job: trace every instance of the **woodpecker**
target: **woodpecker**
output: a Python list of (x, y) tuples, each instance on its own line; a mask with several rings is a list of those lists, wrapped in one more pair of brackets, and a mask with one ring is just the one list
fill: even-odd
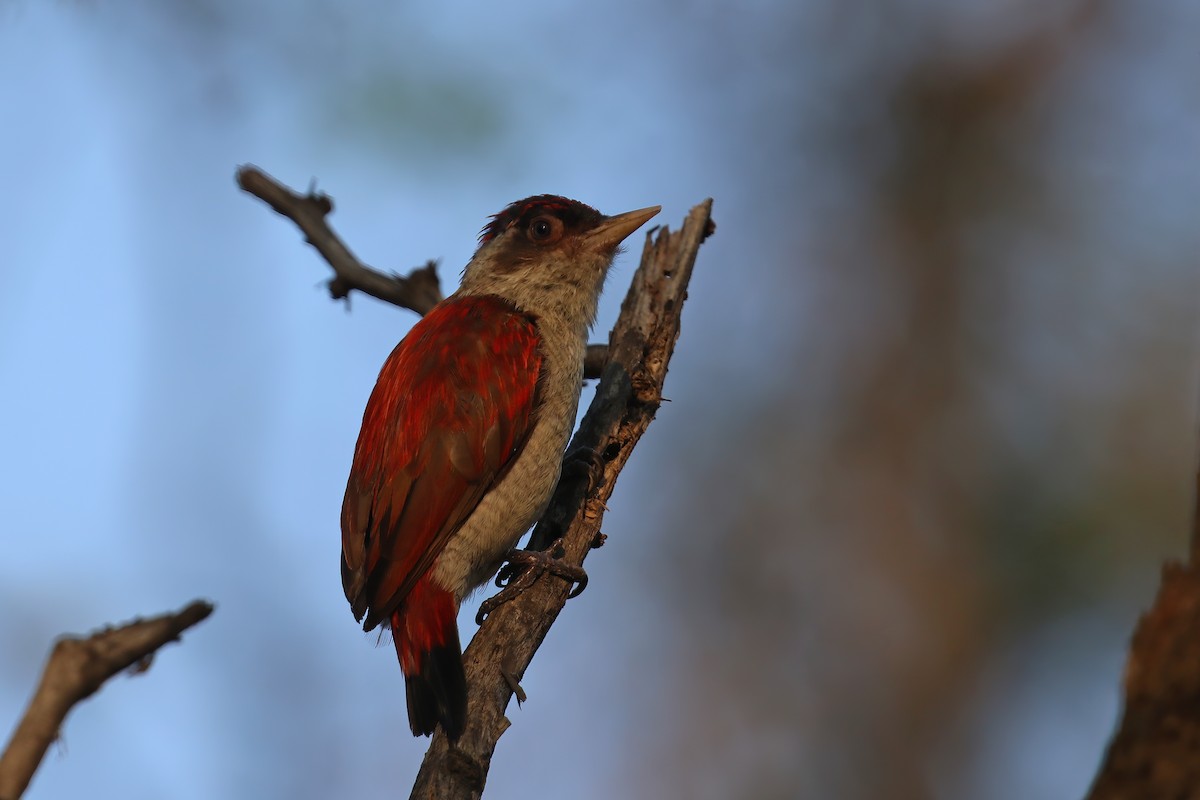
[(544, 194), (514, 202), (489, 220), (464, 271), (460, 288), (417, 322), (386, 359), (365, 409), (341, 511), (343, 588), (355, 617), (366, 631), (389, 625), (405, 681), (408, 714), (413, 735), (431, 735), (439, 723), (451, 741), (460, 737), (466, 722), (466, 686), (456, 616), (462, 599), (493, 576), (520, 537), (543, 513), (559, 477), (561, 461), (578, 409), (587, 339), (605, 278), (622, 241), (661, 210), (656, 206), (609, 217), (578, 201)]

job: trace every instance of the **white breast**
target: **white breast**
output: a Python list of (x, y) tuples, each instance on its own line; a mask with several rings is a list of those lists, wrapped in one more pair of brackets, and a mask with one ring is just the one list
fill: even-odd
[(563, 454), (574, 425), (582, 382), (582, 368), (586, 345), (586, 330), (571, 330), (544, 318), (538, 321), (542, 344), (544, 374), (535, 424), (525, 445), (501, 480), (487, 493), (456, 534), (451, 537), (433, 566), (433, 580), (454, 593), (459, 600), (489, 579), (499, 567), (505, 555), (545, 510), (558, 479)]

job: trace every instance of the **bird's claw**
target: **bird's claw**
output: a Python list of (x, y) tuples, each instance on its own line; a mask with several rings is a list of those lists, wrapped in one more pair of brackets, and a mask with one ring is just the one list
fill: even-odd
[(507, 561), (497, 574), (495, 584), (503, 590), (482, 602), (476, 616), (476, 623), (480, 624), (497, 608), (528, 589), (542, 574), (547, 572), (570, 582), (572, 586), (567, 598), (576, 598), (587, 587), (588, 575), (582, 567), (569, 564), (562, 560), (564, 553), (562, 538), (554, 540), (545, 551), (513, 550), (507, 554)]

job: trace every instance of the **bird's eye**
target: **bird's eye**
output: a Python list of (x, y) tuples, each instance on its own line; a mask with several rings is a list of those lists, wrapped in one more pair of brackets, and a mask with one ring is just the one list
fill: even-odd
[(537, 243), (545, 243), (556, 239), (561, 232), (562, 224), (556, 217), (542, 215), (535, 218), (529, 223), (528, 230), (529, 239)]

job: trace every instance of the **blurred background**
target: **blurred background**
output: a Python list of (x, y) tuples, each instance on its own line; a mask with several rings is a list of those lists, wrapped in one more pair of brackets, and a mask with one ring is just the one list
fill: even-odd
[[(234, 187), (235, 166), (253, 162), (298, 189), (315, 179), (337, 201), (332, 223), (365, 262), (400, 272), (437, 257), (449, 292), (487, 216), (529, 193), (565, 193), (612, 213), (656, 203), (674, 228), (692, 204), (712, 195), (718, 232), (702, 249), (662, 410), (617, 487), (587, 593), (569, 604), (523, 682), (530, 696), (495, 753), (488, 798), (1072, 798), (1084, 794), (1115, 722), (1126, 643), (1138, 615), (1152, 601), (1161, 561), (1184, 554), (1195, 470), (1200, 163), (1200, 2), (928, 0), (426, 4), (277, 0), (0, 1), (0, 385), (0, 727), (18, 719), (53, 638), (211, 598), (218, 612), (136, 679), (117, 679), (72, 715), (27, 797), (309, 798), (406, 796), (426, 744), (409, 736), (395, 652), (356, 627), (340, 590), (338, 511), (362, 409), (381, 362), (415, 317), (360, 295), (346, 312), (322, 288), (330, 273), (290, 223)], [(636, 242), (614, 271), (595, 336), (604, 339), (636, 262)]]

